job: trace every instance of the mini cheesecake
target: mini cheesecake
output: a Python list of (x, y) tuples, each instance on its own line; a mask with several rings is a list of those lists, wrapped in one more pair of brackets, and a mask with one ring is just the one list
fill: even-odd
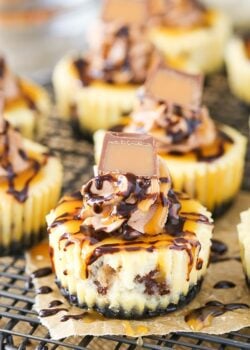
[(80, 57), (68, 57), (61, 60), (56, 67), (53, 76), (53, 82), (59, 115), (70, 120), (78, 131), (91, 133), (100, 128), (108, 128), (117, 123), (123, 115), (131, 111), (138, 86), (144, 82), (148, 71), (156, 58), (156, 54), (153, 45), (148, 41), (145, 31), (145, 22), (149, 15), (145, 1), (137, 0), (118, 0), (119, 4), (111, 0), (104, 2), (101, 20), (93, 30), (88, 40), (90, 44), (88, 52)]
[[(171, 186), (171, 180), (166, 166), (156, 155), (155, 144), (152, 137), (145, 135), (117, 133), (107, 133), (105, 137), (102, 156), (97, 175), (84, 185), (81, 192), (63, 197), (55, 208), (47, 217), (51, 257), (58, 284), (63, 294), (72, 303), (87, 309), (94, 309), (108, 317), (135, 319), (160, 315), (177, 309), (192, 300), (198, 291), (207, 268), (213, 227), (210, 213), (202, 205), (183, 194), (174, 192)], [(138, 158), (144, 158), (145, 162), (138, 162)]]
[(153, 25), (148, 28), (148, 34), (151, 41), (156, 47), (164, 53), (167, 59), (179, 59), (195, 68), (194, 72), (211, 73), (217, 70), (222, 66), (225, 46), (231, 32), (231, 24), (226, 15), (217, 11), (208, 9), (195, 0), (155, 1), (151, 0), (152, 14), (158, 18)]
[[(246, 138), (236, 130), (226, 125), (215, 124), (209, 115), (207, 108), (201, 105), (202, 91), (202, 76), (184, 73), (165, 67), (160, 67), (148, 78), (138, 94), (138, 99), (133, 112), (124, 124), (120, 126), (120, 130), (127, 132), (148, 133), (156, 139), (158, 154), (167, 165), (172, 177), (174, 190), (187, 192), (190, 197), (198, 200), (216, 215), (222, 214), (232, 202), (239, 190), (243, 176), (246, 147)], [(99, 158), (104, 132), (100, 130), (94, 136), (97, 163)]]
[[(146, 0), (106, 0), (103, 6), (101, 20), (93, 29), (88, 38), (89, 46), (87, 53), (77, 57), (64, 57), (55, 68), (52, 80), (55, 91), (58, 112), (61, 117), (71, 121), (74, 130), (81, 134), (91, 134), (100, 128), (107, 129), (122, 121), (124, 115), (128, 115), (132, 110), (138, 87), (145, 82), (146, 76), (151, 69), (165, 59), (148, 39), (146, 25), (151, 16)], [(193, 69), (178, 59), (169, 59), (167, 64), (182, 69)]]
[(246, 103), (250, 104), (250, 91), (249, 87), (250, 81), (250, 32), (248, 34), (241, 37), (235, 37), (230, 40), (227, 47), (225, 57), (226, 66), (228, 75), (229, 83), (232, 92), (240, 99)]
[(48, 153), (48, 149), (27, 139), (23, 139), (19, 133), (3, 118), (3, 114), (0, 113), (0, 255), (9, 254), (15, 252), (20, 252), (25, 247), (27, 247), (38, 241), (44, 235), (45, 217), (58, 200), (60, 193), (62, 181), (62, 166), (58, 159)]
[(50, 111), (50, 100), (46, 91), (40, 86), (32, 82), (22, 78), (16, 77), (10, 70), (3, 57), (0, 57), (0, 86), (3, 91), (5, 100), (4, 113), (4, 117), (16, 128), (21, 132), (24, 137), (31, 139), (40, 139), (44, 136), (46, 120)]
[(237, 228), (238, 228), (238, 236), (239, 240), (241, 257), (242, 261), (243, 269), (246, 277), (246, 281), (250, 289), (250, 209), (247, 210), (241, 213), (241, 221)]

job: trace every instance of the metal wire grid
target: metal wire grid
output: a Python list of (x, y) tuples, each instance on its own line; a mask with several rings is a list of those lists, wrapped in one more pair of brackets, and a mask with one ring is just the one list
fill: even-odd
[(35, 291), (30, 283), (27, 275), (25, 275), (25, 262), (23, 257), (1, 259), (0, 264), (0, 327), (2, 328), (0, 332), (0, 350), (23, 350), (34, 349), (39, 350), (72, 349), (80, 350), (89, 349), (123, 349), (132, 350), (142, 348), (154, 350), (173, 349), (197, 349), (201, 350), (218, 349), (250, 349), (250, 328), (237, 332), (233, 332), (224, 336), (217, 336), (195, 333), (177, 333), (164, 336), (151, 336), (143, 337), (143, 345), (140, 345), (138, 339), (118, 336), (106, 336), (97, 338), (92, 336), (87, 336), (80, 338), (71, 338), (64, 340), (58, 341), (51, 339), (46, 329), (41, 325), (36, 313), (32, 308), (34, 303)]
[[(36, 313), (32, 308), (34, 303), (35, 291), (25, 273), (25, 262), (23, 256), (0, 259), (0, 350), (25, 350), (34, 349), (38, 350), (71, 349), (82, 350), (87, 349), (120, 350), (132, 350), (141, 348), (155, 350), (180, 349), (198, 349), (203, 350), (220, 349), (246, 349), (250, 350), (250, 328), (220, 336), (216, 336), (197, 333), (176, 333), (164, 336), (149, 336), (143, 337), (143, 341), (127, 337), (111, 336), (96, 337), (90, 336), (70, 338), (59, 341), (51, 339), (47, 330), (41, 325)], [(82, 140), (77, 140), (73, 137), (71, 129), (68, 124), (55, 118), (50, 118), (47, 135), (44, 141), (50, 148), (62, 158), (65, 172), (64, 191), (79, 189), (92, 173), (91, 164), (93, 164), (93, 151), (91, 145)], [(206, 104), (210, 107), (213, 117), (219, 121), (235, 126), (246, 135), (249, 135), (248, 126), (248, 121), (250, 110), (233, 97), (228, 90), (227, 84), (224, 74), (209, 78), (206, 83), (206, 89), (204, 99)], [(250, 149), (248, 145), (246, 171), (243, 186), (244, 190), (250, 190)]]

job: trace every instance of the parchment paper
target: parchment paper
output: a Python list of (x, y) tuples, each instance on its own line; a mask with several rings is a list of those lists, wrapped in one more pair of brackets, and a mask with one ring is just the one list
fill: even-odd
[[(107, 319), (103, 317), (97, 318), (88, 315), (79, 320), (69, 320), (65, 322), (60, 321), (63, 315), (78, 315), (84, 312), (81, 308), (70, 306), (61, 294), (54, 281), (55, 276), (52, 274), (44, 278), (34, 279), (34, 284), (37, 289), (42, 286), (50, 286), (54, 292), (47, 294), (41, 294), (36, 296), (35, 310), (38, 312), (42, 309), (47, 309), (49, 304), (53, 300), (60, 300), (64, 303), (57, 307), (69, 309), (66, 311), (62, 311), (54, 316), (45, 317), (41, 319), (42, 324), (48, 328), (52, 338), (57, 339), (79, 335), (79, 336), (92, 335), (96, 336), (105, 335), (125, 335), (135, 337), (146, 335), (160, 335), (167, 334), (171, 332), (182, 331), (190, 332), (191, 330), (184, 318), (188, 311), (205, 305), (206, 301), (217, 300), (223, 303), (246, 303), (250, 305), (250, 292), (245, 283), (244, 275), (242, 269), (241, 262), (234, 259), (210, 264), (200, 292), (190, 304), (180, 310), (165, 316), (139, 321), (128, 321)], [(240, 220), (239, 213), (250, 206), (250, 194), (242, 192), (238, 197), (232, 208), (220, 219), (215, 222), (215, 227), (214, 238), (218, 239), (226, 243), (228, 247), (228, 251), (222, 257), (239, 257), (239, 249), (236, 230), (236, 226)], [(204, 327), (200, 332), (212, 334), (221, 334), (238, 330), (245, 327), (250, 327), (250, 309), (241, 309), (231, 312), (227, 312), (219, 317), (213, 318), (211, 325)], [(42, 267), (50, 266), (50, 261), (48, 253), (48, 243), (44, 242), (31, 250), (26, 254), (27, 266), (27, 272), (30, 273)], [(237, 286), (229, 289), (213, 289), (215, 283), (222, 280), (233, 281)]]

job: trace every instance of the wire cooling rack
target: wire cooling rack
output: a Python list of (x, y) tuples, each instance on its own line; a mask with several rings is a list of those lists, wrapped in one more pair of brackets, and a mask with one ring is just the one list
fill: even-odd
[[(91, 350), (125, 350), (144, 349), (159, 350), (176, 349), (180, 350), (193, 349), (206, 350), (217, 349), (222, 350), (246, 349), (250, 350), (250, 328), (220, 336), (209, 335), (198, 333), (175, 333), (164, 336), (147, 336), (137, 339), (121, 336), (108, 336), (98, 337), (88, 336), (63, 339), (59, 341), (51, 339), (47, 330), (41, 325), (36, 313), (32, 308), (34, 303), (35, 291), (25, 272), (25, 260), (20, 251), (20, 256), (12, 257), (7, 257), (0, 259), (0, 350), (65, 350), (69, 349), (82, 350), (86, 349)], [(48, 145), (52, 151), (61, 156), (64, 166), (65, 174), (63, 191), (73, 191), (78, 189), (92, 175), (93, 153), (93, 147), (88, 142), (74, 138), (70, 127), (67, 123), (52, 117), (49, 122), (47, 133), (44, 143)], [(224, 73), (207, 79), (204, 101), (209, 107), (213, 117), (217, 120), (234, 126), (247, 136), (249, 136), (249, 119), (250, 109), (240, 102), (230, 94)], [(248, 144), (248, 150), (243, 189), (250, 191), (250, 148)]]

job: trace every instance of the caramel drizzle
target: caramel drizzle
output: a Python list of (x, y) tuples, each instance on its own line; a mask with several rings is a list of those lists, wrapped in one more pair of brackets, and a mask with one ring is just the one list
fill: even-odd
[[(202, 148), (196, 149), (192, 151), (196, 157), (197, 161), (204, 162), (212, 162), (216, 160), (225, 154), (226, 150), (226, 145), (234, 143), (233, 139), (232, 139), (222, 131), (218, 130), (218, 141), (217, 149), (214, 153), (209, 155), (205, 155), (203, 150)], [(186, 153), (181, 152), (173, 151), (168, 153), (177, 156), (182, 156)]]
[(26, 181), (22, 189), (18, 191), (15, 187), (15, 178), (19, 175), (14, 174), (11, 168), (8, 169), (8, 178), (9, 188), (7, 192), (8, 193), (12, 195), (18, 202), (23, 203), (27, 200), (28, 196), (29, 186), (31, 182), (36, 176), (40, 170), (41, 166), (41, 164), (37, 161), (32, 159), (31, 161), (32, 165), (33, 173)]
[(210, 301), (205, 304), (205, 306), (192, 310), (186, 314), (185, 318), (185, 322), (189, 325), (192, 330), (197, 331), (198, 331), (207, 326), (210, 326), (214, 317), (216, 317), (220, 316), (229, 311), (233, 311), (239, 309), (248, 309), (249, 305), (241, 303), (238, 303), (224, 304), (218, 301)]
[[(202, 268), (203, 261), (199, 258), (199, 263), (196, 264), (201, 246), (199, 242), (195, 239), (195, 233), (187, 231), (183, 232), (183, 228), (185, 221), (189, 219), (180, 215), (179, 216), (181, 224), (179, 224), (180, 231), (171, 234), (169, 231), (169, 226), (166, 225), (166, 231), (159, 235), (153, 236), (139, 233), (139, 235), (129, 239), (123, 234), (124, 227), (116, 232), (109, 233), (99, 230), (95, 230), (90, 227), (81, 227), (81, 221), (79, 218), (79, 208), (82, 202), (81, 200), (75, 200), (75, 198), (68, 197), (59, 204), (59, 208), (63, 203), (66, 205), (74, 200), (75, 204), (74, 211), (65, 212), (57, 217), (50, 227), (50, 230), (57, 226), (69, 221), (76, 224), (74, 232), (66, 232), (60, 236), (59, 242), (66, 240), (63, 250), (65, 250), (71, 245), (76, 243), (81, 245), (88, 244), (94, 246), (86, 260), (86, 265), (83, 272), (84, 276), (88, 276), (88, 266), (92, 264), (100, 257), (105, 254), (112, 254), (122, 250), (127, 251), (137, 251), (145, 249), (147, 251), (152, 252), (160, 245), (168, 245), (171, 250), (184, 250), (188, 253), (189, 261), (187, 276), (187, 280), (189, 280), (189, 276), (195, 263), (197, 269)], [(192, 213), (192, 220), (197, 221), (201, 220), (202, 223), (207, 223), (203, 216), (193, 215), (194, 213)], [(171, 209), (168, 215), (178, 214), (178, 208), (175, 208), (171, 213)], [(114, 242), (108, 243), (110, 238), (114, 239)], [(122, 239), (121, 243), (116, 241), (117, 238)], [(177, 197), (175, 197), (176, 203), (179, 203)], [(175, 194), (171, 193), (173, 199)], [(66, 220), (61, 220), (63, 216)], [(102, 186), (101, 182), (98, 186)], [(177, 216), (175, 220), (179, 220)], [(197, 255), (197, 259), (193, 258)]]
[(244, 35), (243, 34), (243, 39), (246, 55), (247, 57), (250, 61), (250, 34), (249, 32)]

